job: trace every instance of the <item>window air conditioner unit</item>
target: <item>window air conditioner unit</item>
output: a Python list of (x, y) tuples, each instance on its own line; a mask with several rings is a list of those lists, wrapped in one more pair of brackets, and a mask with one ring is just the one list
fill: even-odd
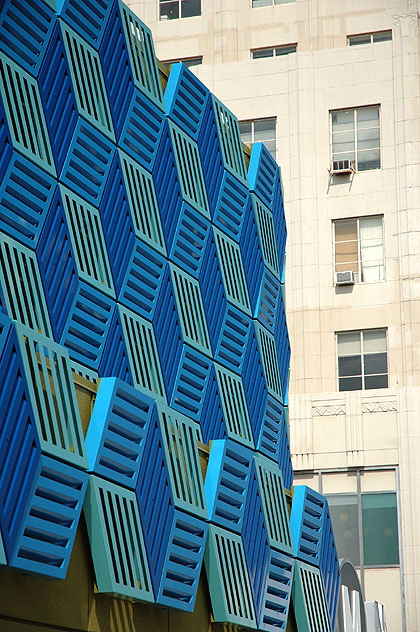
[(354, 272), (352, 271), (345, 271), (341, 272), (336, 272), (335, 275), (335, 283), (337, 286), (352, 285), (355, 283), (354, 278)]
[(337, 160), (333, 161), (331, 166), (330, 173), (335, 175), (344, 174), (349, 174), (355, 172), (355, 160), (344, 159), (346, 160)]

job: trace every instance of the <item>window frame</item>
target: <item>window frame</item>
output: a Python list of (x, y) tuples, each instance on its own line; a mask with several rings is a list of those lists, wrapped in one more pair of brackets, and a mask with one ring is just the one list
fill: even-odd
[[(173, 64), (179, 63), (183, 63), (186, 67), (191, 68), (197, 66), (202, 65), (203, 61), (203, 55), (198, 55), (196, 56), (186, 57), (182, 58), (166, 60), (162, 60), (162, 63), (166, 65), (169, 69)], [(195, 63), (189, 63), (193, 61)]]
[[(336, 360), (336, 369), (338, 392), (364, 391), (369, 390), (381, 390), (389, 387), (389, 357), (388, 334), (388, 328), (383, 327), (373, 328), (355, 330), (347, 330), (335, 332)], [(373, 355), (372, 353), (364, 350), (364, 334), (371, 332), (383, 332), (385, 333), (385, 352), (376, 352), (376, 355), (385, 353), (386, 357), (386, 373), (366, 373), (365, 368), (365, 356)], [(345, 354), (339, 355), (339, 336), (345, 334), (355, 334), (359, 333), (360, 349), (360, 353)], [(352, 374), (340, 376), (339, 358), (354, 357), (360, 354), (360, 361), (361, 373), (356, 375)], [(340, 379), (353, 378), (360, 377), (361, 381), (361, 388), (351, 389), (340, 389)], [(386, 386), (372, 387), (365, 387), (365, 381), (366, 377), (382, 376), (386, 375)]]
[[(334, 148), (333, 134), (340, 133), (340, 131), (334, 131), (333, 126), (333, 115), (342, 112), (353, 112), (353, 126), (351, 130), (347, 130), (341, 131), (341, 133), (352, 133), (352, 137), (353, 148), (352, 150), (353, 156), (350, 160), (353, 164), (355, 172), (375, 171), (382, 169), (382, 154), (381, 149), (382, 145), (381, 128), (381, 107), (379, 103), (373, 103), (361, 106), (354, 106), (329, 110), (330, 146), (331, 163), (342, 160), (348, 160), (348, 158), (343, 158), (343, 155), (349, 155), (352, 151), (340, 152), (334, 153), (333, 146)], [(378, 145), (374, 147), (370, 147), (368, 150), (359, 148), (358, 132), (362, 130), (375, 130), (378, 129)], [(378, 112), (378, 125), (358, 128), (358, 113), (369, 108), (377, 108)], [(364, 151), (378, 150), (378, 159), (379, 165), (377, 166), (359, 169), (362, 163), (359, 158), (359, 154), (363, 155)]]
[[(357, 270), (351, 270), (355, 278), (354, 282), (358, 284), (375, 283), (382, 282), (386, 279), (385, 272), (385, 252), (384, 229), (384, 214), (374, 214), (370, 215), (353, 217), (336, 219), (332, 220), (334, 252), (334, 280), (337, 273), (347, 271), (353, 267), (355, 262), (348, 261), (350, 262), (337, 263), (337, 244), (355, 241), (357, 242)], [(371, 218), (381, 218), (382, 222), (382, 233), (381, 237), (382, 241), (382, 264), (377, 264), (382, 266), (382, 278), (374, 281), (364, 279), (364, 268), (365, 264), (363, 260), (362, 251), (362, 242), (360, 234), (360, 221)], [(346, 223), (347, 222), (356, 222), (356, 240), (344, 240), (338, 241), (336, 229), (337, 225)], [(345, 270), (337, 270), (338, 266), (343, 266), (348, 264), (348, 268)]]
[[(194, 15), (188, 16), (183, 16), (182, 11), (183, 3), (190, 1), (190, 0), (159, 0), (158, 5), (158, 20), (163, 22), (175, 20), (180, 19), (186, 19), (192, 17), (198, 17), (202, 15), (202, 0), (196, 0), (194, 1), (199, 2), (200, 6), (200, 12)], [(178, 13), (177, 17), (170, 18), (166, 15), (162, 16), (162, 6), (173, 4), (177, 3), (178, 7)], [(191, 0), (193, 2), (194, 0)]]
[[(368, 44), (379, 43), (387, 41), (392, 41), (392, 29), (382, 29), (382, 30), (363, 33), (359, 33), (347, 35), (347, 45), (350, 46), (364, 45)], [(391, 36), (384, 39), (380, 39), (375, 41), (375, 36), (383, 34), (388, 34), (388, 32)], [(364, 38), (369, 37), (369, 41), (363, 41), (359, 42), (355, 41), (355, 38)]]
[[(246, 141), (242, 141), (243, 142), (251, 147), (255, 142), (261, 142), (265, 144), (264, 140), (255, 140), (255, 122), (266, 121), (274, 121), (274, 135), (273, 139), (265, 139), (270, 141), (274, 139), (275, 146), (274, 151), (274, 155), (268, 147), (266, 147), (275, 160), (277, 160), (277, 116), (271, 116), (269, 117), (261, 117), (253, 119), (247, 119), (239, 121), (239, 131), (241, 127), (241, 124), (250, 123), (251, 125), (251, 140), (247, 142)], [(242, 140), (242, 134), (240, 130), (241, 136), (241, 140)]]
[[(297, 53), (297, 48), (298, 44), (297, 43), (292, 43), (279, 45), (254, 48), (250, 49), (251, 60), (254, 61), (260, 59), (266, 59), (276, 57), (285, 57), (291, 54)], [(271, 54), (264, 55), (258, 56), (254, 56), (255, 53), (263, 53), (264, 51), (271, 52)]]
[(254, 1), (258, 3), (258, 0), (250, 0), (251, 5), (251, 9), (258, 8), (264, 8), (276, 6), (281, 6), (285, 4), (292, 4), (296, 3), (296, 0), (279, 0), (277, 3), (276, 0), (270, 0), (270, 4), (267, 4), (258, 6), (254, 6)]

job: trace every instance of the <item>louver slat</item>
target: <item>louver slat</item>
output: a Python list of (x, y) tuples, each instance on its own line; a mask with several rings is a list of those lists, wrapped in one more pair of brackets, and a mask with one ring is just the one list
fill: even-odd
[(84, 510), (95, 571), (97, 588), (99, 592), (146, 602), (153, 602), (154, 598), (139, 513), (134, 492), (91, 475), (84, 506)]

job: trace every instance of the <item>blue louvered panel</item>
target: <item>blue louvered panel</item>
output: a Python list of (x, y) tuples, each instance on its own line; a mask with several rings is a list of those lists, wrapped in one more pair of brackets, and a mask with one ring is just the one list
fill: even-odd
[(277, 251), (279, 260), (280, 276), (282, 283), (284, 283), (285, 262), (287, 231), (283, 199), (283, 195), (281, 179), (278, 179), (275, 184), (273, 208), (273, 216), (275, 231), (275, 235), (277, 247)]
[(289, 518), (281, 472), (276, 464), (258, 453), (255, 456), (255, 466), (262, 503), (270, 547), (292, 555), (293, 551), (289, 522)]
[(293, 577), (294, 573), (294, 559), (277, 551), (270, 550), (269, 555), (269, 564), (265, 580), (265, 585), (262, 594), (262, 602), (257, 618), (259, 629), (274, 632), (278, 630), (286, 630), (288, 622), (288, 616), (291, 599)]
[(165, 244), (153, 180), (151, 174), (144, 169), (136, 162), (130, 158), (123, 152), (119, 150), (119, 156), (126, 186), (126, 192), (133, 220), (136, 236), (150, 245), (163, 254), (166, 254)]
[[(61, 346), (16, 322), (17, 335), (32, 405), (42, 450), (48, 454), (69, 462), (77, 467), (86, 468), (87, 462), (81, 422), (67, 351)], [(39, 397), (39, 392), (43, 392), (43, 398)]]
[(220, 396), (218, 383), (216, 375), (216, 370), (213, 362), (208, 382), (200, 421), (200, 426), (205, 444), (209, 444), (212, 440), (225, 439), (228, 437), (228, 430), (225, 422), (224, 413)]
[(37, 83), (30, 75), (3, 54), (0, 53), (0, 90), (12, 140), (13, 146), (43, 169), (55, 176), (56, 172), (49, 138)]
[(137, 314), (151, 321), (154, 316), (158, 299), (159, 292), (163, 279), (167, 263), (165, 258), (160, 255), (146, 244), (136, 239), (131, 258), (126, 268), (127, 272), (119, 295), (119, 302), (125, 306), (131, 309)]
[(252, 312), (254, 314), (256, 313), (264, 271), (264, 261), (262, 247), (260, 242), (256, 218), (250, 207), (245, 216), (243, 227), (240, 239), (240, 245), (244, 270), (247, 283)]
[(270, 549), (268, 535), (262, 508), (262, 504), (260, 491), (256, 477), (255, 466), (256, 465), (252, 464), (242, 533), (244, 550), (249, 574), (251, 587), (253, 595), (255, 608), (257, 617), (261, 609), (263, 596), (263, 592), (269, 560)]
[[(249, 578), (242, 541), (240, 536), (214, 525), (210, 525), (208, 535), (205, 557), (205, 561), (214, 621), (231, 623), (253, 629), (257, 629), (255, 614)], [(237, 590), (239, 584), (242, 590)]]
[(238, 309), (231, 305), (227, 305), (224, 313), (224, 317), (219, 338), (214, 355), (214, 359), (227, 368), (238, 373), (242, 371), (246, 354), (248, 341), (252, 328), (252, 323), (251, 319)]
[(80, 117), (76, 126), (66, 159), (61, 172), (60, 181), (68, 187), (93, 205), (98, 206), (102, 197), (115, 150), (114, 145), (100, 132)]
[(274, 333), (277, 351), (282, 392), (283, 394), (283, 401), (287, 401), (288, 394), (289, 374), (289, 370), (291, 351), (290, 341), (286, 319), (286, 314), (284, 300), (284, 286), (282, 286), (282, 290), (278, 300), (278, 312), (274, 327)]
[(29, 247), (35, 248), (49, 207), (56, 188), (56, 181), (44, 171), (18, 153), (13, 152), (7, 169), (1, 181), (0, 192), (0, 202), (1, 208), (0, 229)]
[(202, 123), (197, 142), (200, 156), (207, 193), (207, 197), (211, 215), (213, 218), (216, 207), (217, 201), (224, 172), (223, 161), (215, 118), (212, 100), (210, 97), (206, 102)]
[(291, 490), (293, 483), (293, 467), (290, 448), (288, 425), (288, 408), (287, 405), (284, 409), (284, 419), (280, 429), (280, 446), (278, 459), (278, 463), (283, 475), (283, 481), (286, 488), (287, 489)]
[(92, 285), (97, 289), (115, 298), (111, 270), (100, 218), (99, 211), (68, 189), (60, 185), (60, 192), (69, 230), (76, 262), (80, 279)]
[(263, 143), (254, 143), (252, 147), (251, 157), (248, 169), (248, 179), (249, 189), (255, 193), (259, 198), (268, 208), (272, 209), (274, 201), (276, 183), (280, 181), (279, 167), (275, 160), (267, 149)]
[(177, 226), (169, 259), (196, 278), (198, 278), (203, 261), (207, 240), (209, 235), (210, 225), (209, 221), (198, 212), (186, 203), (183, 203), (180, 218)]
[(166, 557), (170, 535), (174, 519), (174, 503), (160, 427), (157, 414), (152, 416), (147, 435), (136, 488), (136, 493), (153, 586), (156, 595), (158, 592)]
[(257, 443), (262, 428), (264, 409), (268, 391), (267, 384), (264, 373), (263, 364), (256, 337), (254, 325), (247, 341), (246, 349), (241, 376), (242, 378), (246, 400), (252, 427), (252, 433)]
[(77, 111), (77, 105), (61, 31), (59, 21), (56, 21), (38, 78), (38, 85), (46, 119), (47, 128), (49, 132), (54, 158), (58, 174), (61, 172), (78, 118)]
[(84, 511), (95, 572), (97, 591), (138, 601), (154, 602), (152, 585), (135, 493), (95, 476), (91, 475), (84, 505)]
[(162, 572), (162, 577), (156, 601), (159, 604), (171, 607), (188, 612), (193, 612), (197, 593), (207, 536), (208, 526), (203, 520), (176, 510), (169, 540), (165, 562)]
[(201, 431), (199, 425), (190, 419), (167, 406), (159, 404), (158, 409), (161, 431), (166, 458), (167, 466), (171, 483), (175, 507), (193, 514), (198, 517), (206, 519), (207, 513), (202, 475), (198, 452), (198, 443), (202, 441)]
[(199, 283), (195, 279), (173, 264), (170, 265), (171, 274), (181, 327), (183, 334), (184, 342), (188, 343), (202, 352), (211, 355), (211, 348), (204, 307)]
[(208, 383), (213, 363), (207, 356), (184, 344), (176, 378), (170, 401), (172, 407), (196, 421), (200, 421)]
[(55, 341), (60, 340), (78, 284), (77, 271), (61, 198), (57, 187), (55, 195), (47, 215), (37, 247), (36, 253), (54, 336)]
[(159, 358), (162, 360), (161, 367), (165, 387), (169, 399), (174, 388), (182, 352), (184, 347), (182, 333), (169, 267), (167, 265), (162, 283), (155, 312), (153, 326)]
[(79, 112), (85, 118), (101, 132), (114, 141), (114, 131), (98, 53), (72, 29), (67, 26), (64, 22), (60, 22), (65, 47)]
[(324, 510), (324, 521), (321, 545), (320, 566), (320, 571), (323, 583), (327, 607), (331, 625), (331, 629), (335, 630), (335, 625), (340, 594), (340, 567), (329, 510), (327, 503)]
[(155, 187), (156, 196), (160, 213), (167, 250), (170, 253), (181, 211), (182, 199), (181, 188), (170, 134), (168, 121), (165, 120), (152, 173)]
[(39, 574), (58, 579), (65, 578), (80, 517), (88, 481), (87, 473), (45, 455), (41, 455), (41, 470), (35, 481), (35, 487), (19, 538), (17, 538), (15, 553), (9, 560), (10, 566), (26, 572)]
[(97, 370), (99, 365), (115, 305), (113, 300), (87, 284), (80, 280), (77, 289), (60, 342), (68, 349), (71, 358), (86, 365), (93, 370)]
[(259, 433), (256, 439), (257, 447), (258, 451), (278, 463), (281, 441), (281, 435), (284, 423), (284, 408), (282, 403), (267, 393), (264, 404), (262, 408), (262, 414), (260, 423), (258, 425), (259, 429)]
[(332, 632), (329, 619), (322, 582), (319, 569), (300, 561), (296, 560), (292, 588), (292, 596), (295, 616), (297, 625), (299, 632)]
[(272, 211), (266, 206), (253, 194), (251, 195), (258, 233), (265, 265), (270, 269), (270, 271), (280, 279), (280, 274), (279, 255), (276, 242), (275, 228)]
[(210, 522), (218, 525), (236, 533), (240, 534), (242, 530), (253, 455), (252, 451), (230, 440), (212, 440), (204, 487)]
[(164, 123), (164, 116), (161, 110), (145, 95), (139, 89), (134, 89), (133, 96), (127, 112), (125, 123), (118, 142), (119, 146), (151, 173), (154, 164)]
[(56, 0), (57, 14), (79, 34), (92, 46), (97, 49), (102, 39), (111, 8), (111, 3), (106, 0)]
[(153, 396), (159, 401), (166, 403), (165, 389), (156, 344), (154, 332), (151, 324), (130, 310), (120, 305), (119, 304), (118, 309), (123, 331), (125, 345), (127, 350), (129, 363), (134, 386)]
[(327, 504), (326, 498), (308, 487), (303, 485), (293, 487), (292, 511), (290, 517), (290, 525), (293, 543), (295, 557), (308, 563), (319, 566), (320, 560), (322, 534), (325, 520), (325, 508)]
[(115, 154), (109, 173), (102, 200), (99, 209), (104, 238), (109, 257), (114, 287), (117, 295), (119, 294), (126, 272), (135, 241), (134, 234), (134, 227), (130, 211), (127, 192), (120, 163), (117, 155)]
[[(275, 335), (275, 326), (276, 322), (279, 318), (285, 321), (283, 295), (283, 288), (278, 278), (270, 272), (268, 268), (265, 268), (262, 280), (255, 316), (269, 331)], [(276, 345), (279, 351), (281, 348), (282, 342)]]
[(0, 233), (0, 283), (2, 287), (4, 299), (8, 314), (11, 318), (20, 322), (45, 336), (52, 337), (52, 331), (42, 284), (35, 253), (7, 236)]
[(244, 223), (245, 216), (250, 213), (251, 207), (251, 198), (248, 189), (236, 178), (229, 171), (225, 170), (223, 176), (223, 180), (221, 184), (216, 207), (213, 219), (215, 225), (236, 241), (239, 241)]
[(246, 171), (238, 120), (234, 114), (220, 101), (213, 95), (211, 95), (220, 144), (224, 161), (224, 165), (228, 169), (246, 185)]
[(251, 427), (242, 380), (239, 376), (214, 362), (214, 365), (218, 386), (218, 391), (223, 411), (224, 420), (227, 432), (227, 436), (249, 447), (254, 447)]
[(191, 136), (195, 141), (197, 139), (201, 123), (204, 115), (206, 102), (209, 97), (209, 89), (183, 64), (180, 63), (172, 65), (164, 96), (164, 101), (165, 107), (168, 117), (172, 120)]
[[(225, 313), (228, 306), (225, 293), (220, 263), (217, 253), (217, 249), (212, 231), (210, 231), (205, 250), (202, 264), (199, 276), (199, 281), (201, 288), (205, 289), (202, 294), (202, 298), (207, 318), (208, 329), (213, 351), (216, 349), (225, 317)], [(206, 290), (211, 287), (211, 291)]]
[(3, 537), (4, 548), (8, 559), (13, 556), (16, 538), (20, 531), (22, 523), (27, 513), (29, 503), (40, 468), (40, 458), (41, 450), (16, 334), (11, 322), (7, 316), (0, 314), (0, 408), (2, 412), (0, 419), (0, 533)]
[(0, 42), (0, 49), (12, 58), (27, 71), (33, 75), (37, 75), (49, 40), (54, 22), (54, 12), (42, 2), (34, 3), (30, 0), (6, 0), (3, 4), (0, 16), (0, 28), (2, 35)]
[(0, 93), (0, 182), (3, 182), (3, 177), (9, 163), (10, 158), (12, 154), (12, 143), (9, 131), (5, 110), (4, 110), (1, 92)]
[(268, 390), (273, 396), (281, 400), (283, 392), (280, 377), (279, 366), (276, 346), (274, 337), (272, 334), (256, 321), (254, 323), (257, 339), (263, 368)]
[(120, 318), (118, 309), (115, 309), (107, 335), (101, 360), (98, 369), (99, 377), (116, 377), (128, 384), (133, 385), (133, 381), (129, 364), (128, 354)]
[(183, 198), (197, 210), (202, 213), (205, 217), (210, 218), (202, 169), (197, 144), (175, 124), (170, 122), (169, 127), (182, 191)]
[(224, 284), (227, 299), (246, 313), (246, 314), (251, 315), (250, 305), (246, 281), (244, 271), (241, 253), (239, 245), (228, 237), (222, 232), (213, 228)]
[(103, 378), (100, 382), (91, 417), (85, 442), (89, 465), (89, 470), (100, 476), (130, 489), (135, 489), (143, 451), (148, 424), (152, 414), (154, 403), (153, 399), (141, 393), (136, 389), (115, 378)]

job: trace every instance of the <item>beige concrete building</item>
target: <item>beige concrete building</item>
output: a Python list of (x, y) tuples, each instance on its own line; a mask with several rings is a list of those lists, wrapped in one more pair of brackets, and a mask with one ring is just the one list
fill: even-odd
[(367, 600), (377, 600), (385, 604), (389, 632), (418, 632), (420, 628), (420, 53), (419, 20), (420, 0), (200, 0), (134, 0), (127, 3), (150, 26), (154, 34), (157, 56), (162, 60), (187, 60), (199, 78), (238, 115), (245, 142), (264, 140), (281, 165), (288, 225), (286, 292), (292, 355), (289, 398), (291, 442), (296, 478), (329, 495), (339, 550), (357, 564)]

